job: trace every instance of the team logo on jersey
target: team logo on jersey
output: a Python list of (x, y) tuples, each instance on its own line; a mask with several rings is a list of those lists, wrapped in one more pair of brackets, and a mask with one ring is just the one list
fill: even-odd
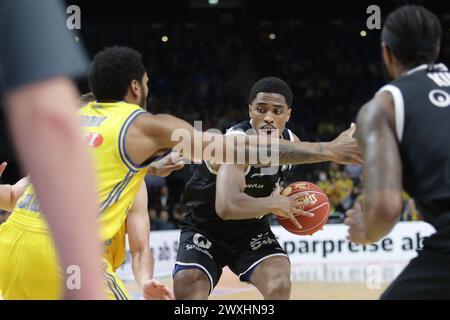
[(261, 177), (265, 175), (265, 174), (261, 172), (259, 173), (253, 173), (251, 176), (251, 178), (257, 177)]
[(95, 148), (100, 146), (103, 142), (103, 138), (101, 134), (97, 133), (96, 133), (89, 132), (85, 133), (85, 143), (89, 146)]
[(198, 233), (196, 233), (193, 238), (193, 240), (194, 244), (201, 248), (208, 249), (210, 248), (212, 244), (207, 238), (202, 235)]
[(255, 183), (253, 184), (246, 184), (246, 189), (260, 189), (264, 188), (264, 185), (262, 184)]
[(260, 246), (267, 245), (275, 244), (277, 243), (276, 239), (271, 237), (271, 235), (269, 235), (269, 232), (265, 232), (257, 235), (256, 238), (252, 238), (250, 243), (250, 247), (255, 251), (262, 247)]
[(443, 90), (439, 89), (435, 89), (435, 90), (430, 91), (429, 96), (431, 103), (438, 107), (442, 108), (449, 107), (450, 105), (450, 94)]

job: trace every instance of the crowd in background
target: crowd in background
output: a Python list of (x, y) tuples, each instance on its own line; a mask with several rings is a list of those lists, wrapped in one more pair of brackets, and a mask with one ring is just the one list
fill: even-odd
[[(202, 129), (216, 128), (223, 131), (231, 126), (248, 118), (248, 94), (253, 84), (262, 77), (275, 76), (282, 78), (291, 86), (294, 98), (292, 115), (288, 127), (304, 141), (326, 141), (334, 138), (354, 121), (358, 110), (384, 84), (380, 57), (379, 30), (368, 31), (364, 37), (360, 34), (361, 26), (359, 22), (333, 20), (321, 21), (296, 20), (231, 22), (225, 15), (224, 21), (194, 23), (176, 22), (168, 24), (141, 22), (122, 24), (118, 21), (100, 24), (86, 24), (83, 29), (84, 42), (91, 57), (105, 46), (122, 45), (133, 47), (142, 53), (149, 76), (149, 110), (154, 113), (170, 113), (191, 123), (195, 120), (202, 120)], [(346, 210), (362, 202), (361, 195), (363, 184), (359, 167), (320, 164), (297, 166), (294, 170), (295, 181), (305, 180), (317, 183), (327, 194), (332, 205), (329, 223), (343, 222)], [(149, 212), (153, 230), (175, 229), (187, 209), (182, 205), (182, 194), (184, 186), (195, 170), (195, 166), (190, 165), (166, 178), (148, 176), (146, 180), (149, 197)], [(403, 220), (416, 220), (420, 218), (413, 201), (405, 195)], [(441, 61), (448, 62), (450, 32), (443, 34)], [(87, 83), (82, 81), (78, 84), (82, 92), (88, 92)], [(7, 215), (0, 212), (0, 223)], [(161, 41), (163, 35), (167, 36), (166, 42)]]
[[(214, 128), (223, 130), (248, 117), (248, 94), (253, 84), (262, 77), (275, 76), (282, 78), (290, 85), (294, 95), (293, 112), (289, 127), (305, 140), (326, 140), (332, 138), (354, 120), (358, 110), (384, 82), (380, 66), (379, 32), (375, 31), (364, 37), (360, 37), (358, 24), (335, 21), (279, 21), (275, 23), (256, 21), (243, 26), (238, 24), (192, 24), (187, 26), (174, 23), (161, 30), (158, 25), (137, 24), (129, 31), (118, 25), (107, 25), (85, 30), (85, 34), (95, 33), (95, 37), (87, 37), (86, 44), (92, 54), (104, 48), (97, 43), (128, 45), (142, 52), (149, 75), (149, 110), (155, 113), (171, 113), (190, 122), (201, 120), (203, 129)], [(161, 35), (167, 35), (169, 41), (161, 42)]]

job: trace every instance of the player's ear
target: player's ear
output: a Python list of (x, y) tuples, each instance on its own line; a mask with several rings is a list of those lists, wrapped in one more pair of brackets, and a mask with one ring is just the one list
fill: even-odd
[(249, 103), (248, 108), (249, 106), (249, 117), (252, 118), (252, 107)]
[(292, 109), (290, 106), (287, 111), (287, 118), (286, 122), (288, 122), (290, 119)]
[(130, 88), (131, 90), (132, 95), (135, 97), (139, 95), (140, 86), (138, 81), (136, 80), (132, 80)]

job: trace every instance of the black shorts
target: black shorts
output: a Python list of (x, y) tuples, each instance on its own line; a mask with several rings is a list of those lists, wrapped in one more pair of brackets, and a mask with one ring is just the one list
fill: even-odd
[(210, 282), (210, 293), (217, 284), (221, 276), (223, 267), (227, 266), (238, 276), (241, 281), (249, 282), (252, 274), (257, 265), (267, 258), (274, 256), (283, 256), (289, 258), (276, 239), (269, 226), (249, 231), (246, 236), (232, 241), (226, 241), (210, 235), (205, 236), (201, 233), (188, 228), (182, 229), (180, 237), (180, 243), (177, 256), (177, 261), (174, 268), (173, 277), (179, 270), (197, 268), (207, 275)]

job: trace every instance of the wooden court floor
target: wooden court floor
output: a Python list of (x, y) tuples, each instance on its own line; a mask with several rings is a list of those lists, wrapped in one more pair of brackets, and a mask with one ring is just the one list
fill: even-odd
[[(378, 289), (369, 289), (365, 282), (322, 282), (300, 281), (293, 281), (291, 296), (291, 300), (377, 300), (389, 283), (381, 283)], [(241, 282), (229, 269), (225, 268), (220, 281), (211, 295), (209, 299), (216, 300), (258, 300), (263, 298), (254, 286)], [(140, 297), (136, 283), (126, 283), (125, 285), (131, 297), (138, 300)], [(172, 277), (158, 279), (172, 289)]]

